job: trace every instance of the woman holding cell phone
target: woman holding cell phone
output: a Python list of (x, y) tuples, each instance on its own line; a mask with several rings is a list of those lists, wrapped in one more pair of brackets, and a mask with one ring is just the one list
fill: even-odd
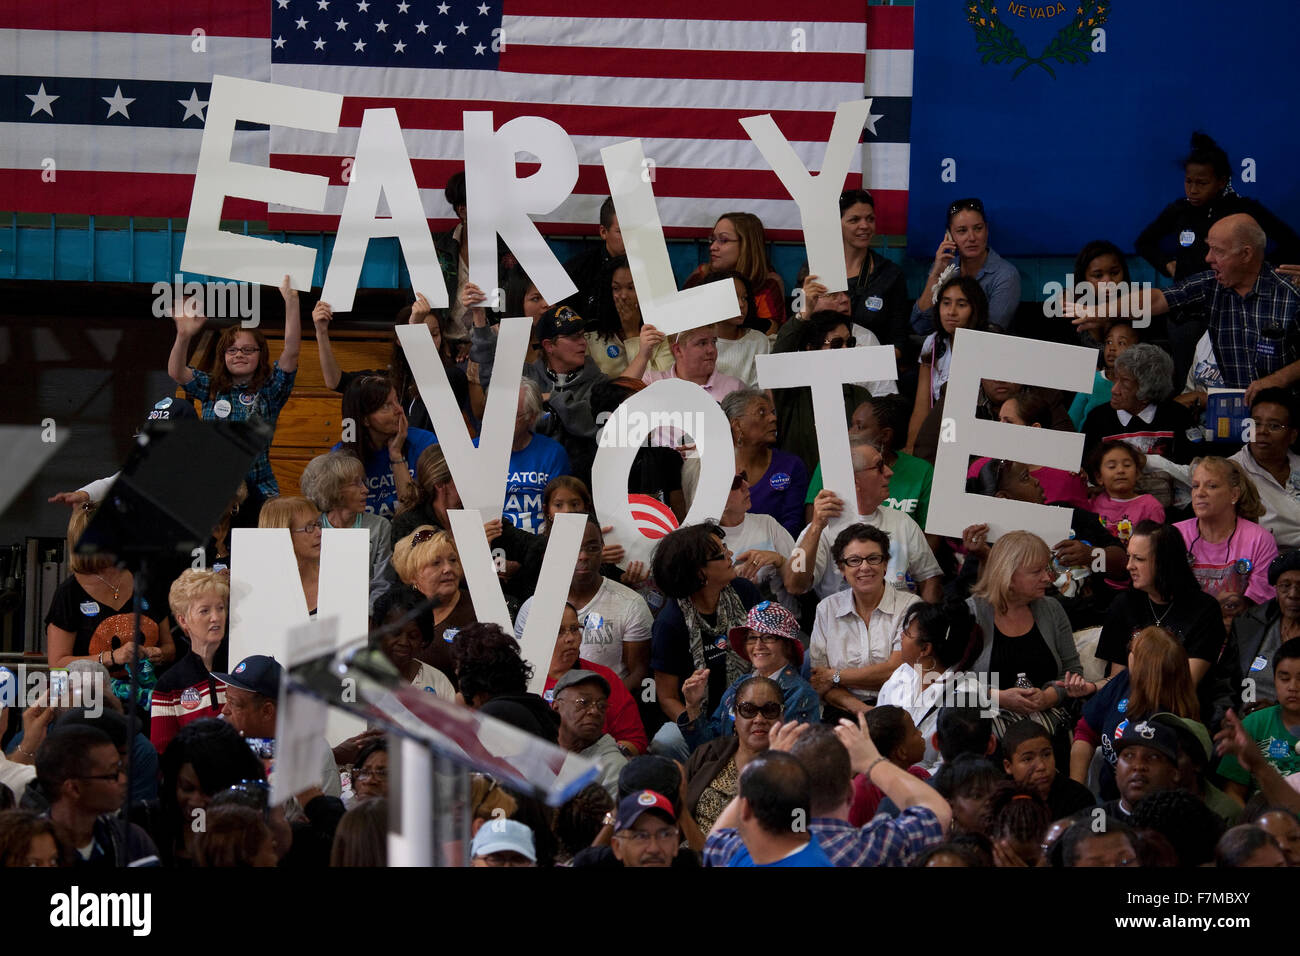
[(933, 311), (937, 303), (936, 290), (952, 276), (959, 275), (974, 278), (984, 291), (989, 303), (989, 323), (996, 331), (1008, 331), (1020, 300), (1020, 279), (1018, 270), (989, 247), (989, 229), (982, 200), (975, 198), (954, 201), (947, 209), (947, 230), (938, 250), (922, 291), (911, 311), (910, 323), (913, 331), (922, 336), (933, 330)]

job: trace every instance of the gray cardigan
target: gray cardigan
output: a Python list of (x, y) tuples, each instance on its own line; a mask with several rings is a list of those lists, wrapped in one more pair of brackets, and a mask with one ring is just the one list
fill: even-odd
[[(1063, 684), (1064, 675), (1068, 672), (1082, 673), (1077, 647), (1074, 641), (1072, 628), (1065, 612), (1054, 598), (1044, 597), (1031, 602), (1030, 607), (1035, 624), (1056, 661), (1058, 678), (1040, 688), (1044, 690), (1049, 686), (1057, 686), (1062, 704), (1067, 699)], [(970, 670), (982, 674), (988, 672), (994, 639), (994, 608), (986, 600), (972, 596), (967, 599), (967, 604), (976, 618), (984, 636), (984, 645), (979, 655), (971, 665)]]

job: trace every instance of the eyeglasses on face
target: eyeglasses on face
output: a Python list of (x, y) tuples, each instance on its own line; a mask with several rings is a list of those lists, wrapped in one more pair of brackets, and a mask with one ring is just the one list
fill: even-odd
[(676, 827), (666, 827), (655, 831), (624, 830), (615, 835), (619, 838), (625, 840), (635, 845), (644, 846), (649, 844), (652, 840), (656, 842), (678, 842), (680, 833)]
[(969, 198), (955, 201), (950, 206), (948, 210), (948, 216), (951, 217), (962, 211), (974, 211), (983, 216), (985, 215), (985, 209), (981, 200), (977, 198)]
[(226, 349), (225, 353), (228, 357), (237, 355), (250, 356), (260, 352), (260, 348), (256, 346), (248, 347), (237, 347), (233, 346)]
[(860, 566), (865, 562), (869, 567), (879, 567), (887, 562), (884, 555), (876, 553), (868, 555), (853, 555), (842, 558), (840, 563), (844, 566), (851, 568), (856, 568)]
[(739, 238), (720, 234), (707, 236), (707, 242), (711, 245), (717, 244), (722, 245), (739, 242)]
[(1256, 431), (1268, 434), (1276, 434), (1284, 432), (1290, 429), (1290, 425), (1277, 422), (1264, 422), (1256, 421), (1255, 426)]
[(783, 640), (781, 636), (766, 634), (761, 634), (752, 632), (744, 639), (747, 646), (752, 644), (761, 643), (769, 645), (777, 644)]
[(116, 765), (116, 769), (110, 772), (96, 775), (80, 775), (75, 779), (90, 780), (96, 780), (115, 781), (126, 774), (126, 768), (120, 760)]
[(357, 781), (366, 780), (386, 781), (388, 778), (388, 771), (386, 768), (376, 769), (370, 769), (354, 768), (351, 774), (352, 778)]
[(603, 714), (607, 710), (608, 703), (606, 699), (577, 697), (571, 697), (567, 698), (562, 698), (578, 712), (583, 712), (592, 711)]
[(578, 624), (573, 624), (571, 625), (562, 625), (559, 630), (560, 636), (573, 635), (581, 635), (583, 631), (582, 625)]
[(307, 535), (318, 534), (322, 532), (323, 528), (319, 523), (314, 523), (312, 524), (298, 528), (290, 528), (291, 532)]
[(732, 491), (740, 490), (742, 486), (747, 480), (747, 476), (746, 472), (742, 470), (733, 477), (733, 481), (731, 487)]
[(760, 705), (746, 701), (737, 705), (736, 710), (738, 716), (747, 720), (753, 719), (761, 714), (766, 719), (772, 721), (778, 720), (783, 715), (783, 707), (782, 703), (770, 702)]
[(825, 347), (830, 349), (851, 348), (856, 346), (856, 337), (851, 335), (846, 337), (837, 336), (830, 339), (825, 342)]

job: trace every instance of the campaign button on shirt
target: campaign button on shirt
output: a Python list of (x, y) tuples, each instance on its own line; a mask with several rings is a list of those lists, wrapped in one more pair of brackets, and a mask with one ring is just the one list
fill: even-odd
[(256, 394), (251, 392), (242, 392), (239, 396), (240, 403), (246, 406), (252, 406), (256, 400)]
[(883, 299), (878, 296), (870, 296), (865, 301), (866, 308), (870, 311), (880, 311), (883, 307)]
[(184, 690), (181, 696), (180, 701), (182, 708), (189, 713), (202, 705), (202, 696), (196, 688), (192, 687)]
[(612, 344), (607, 347), (606, 353), (609, 358), (617, 358), (621, 353), (621, 347), (615, 344)]
[(174, 400), (170, 397), (164, 397), (155, 404), (154, 409), (163, 410), (169, 408)]
[(1187, 248), (1193, 245), (1196, 237), (1194, 231), (1190, 230), (1185, 230), (1180, 233), (1179, 242), (1182, 247)]
[(1266, 657), (1262, 656), (1257, 656), (1252, 663), (1250, 669), (1252, 672), (1264, 670), (1268, 665), (1268, 661)]
[(94, 617), (100, 613), (100, 605), (93, 600), (80, 603), (79, 608), (82, 614), (88, 617)]
[(1281, 759), (1288, 757), (1291, 749), (1287, 741), (1275, 738), (1271, 738), (1268, 745), (1268, 753), (1270, 758)]
[(772, 475), (769, 481), (770, 486), (775, 490), (782, 490), (789, 486), (791, 479), (790, 474), (781, 472)]
[(219, 418), (227, 418), (231, 414), (232, 406), (228, 400), (224, 399), (220, 399), (213, 404), (213, 413)]

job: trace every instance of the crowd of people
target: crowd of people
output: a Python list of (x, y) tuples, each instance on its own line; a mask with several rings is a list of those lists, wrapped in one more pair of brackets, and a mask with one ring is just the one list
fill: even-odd
[[(269, 801), (282, 664), (264, 654), (228, 661), (230, 525), (288, 529), (307, 611), (317, 611), (323, 529), (368, 530), (371, 641), (402, 682), (520, 728), (600, 767), (592, 785), (557, 808), (475, 773), (468, 796), (473, 866), (1297, 866), (1300, 854), (1300, 411), (1300, 235), (1231, 187), (1227, 153), (1199, 133), (1184, 161), (1185, 192), (1137, 238), (1138, 252), (1174, 284), (1152, 291), (1129, 285), (1130, 265), (1116, 243), (1098, 239), (1080, 252), (1074, 276), (1089, 294), (1061, 320), (1022, 300), (1019, 270), (990, 247), (997, 214), (977, 198), (953, 202), (924, 287), (910, 293), (901, 268), (873, 250), (875, 199), (857, 188), (839, 198), (848, 290), (832, 290), (805, 269), (793, 290), (771, 266), (761, 220), (745, 211), (720, 215), (709, 236), (709, 258), (686, 283), (732, 282), (741, 309), (725, 322), (666, 336), (643, 320), (612, 200), (601, 206), (598, 244), (567, 265), (578, 294), (551, 304), (502, 246), (503, 309), (468, 279), (463, 174), (446, 187), (461, 224), (435, 243), (453, 306), (434, 310), (420, 289), (397, 320), (429, 327), (471, 437), (481, 424), (502, 314), (532, 319), (501, 514), (484, 525), (515, 631), (479, 621), (449, 517), (462, 499), (399, 342), (386, 369), (340, 369), (329, 344), (330, 304), (312, 308), (321, 371), (354, 428), (302, 470), (299, 495), (281, 495), (266, 453), (259, 455), (208, 544), (202, 569), (155, 575), (135, 630), (133, 580), (112, 555), (73, 552), (105, 492), (107, 479), (51, 499), (69, 505), (69, 572), (46, 613), (49, 666), (83, 671), (109, 688), (103, 713), (37, 704), (15, 714), (0, 777), (0, 865), (383, 866), (390, 757), (382, 730), (320, 744), (320, 780), (283, 805)], [(1098, 369), (1090, 395), (984, 379), (975, 414), (1011, 426), (1081, 432), (1086, 453), (1077, 471), (986, 457), (969, 461), (968, 492), (1069, 509), (1071, 535), (1053, 543), (1021, 530), (991, 538), (977, 511), (959, 539), (925, 533), (935, 459), (959, 328), (1091, 345)], [(683, 524), (700, 476), (692, 435), (657, 432), (635, 453), (627, 493), (656, 506), (667, 522), (648, 562), (632, 560), (594, 513), (590, 476), (602, 424), (624, 399), (672, 377), (694, 383), (720, 404), (734, 439), (735, 474), (718, 521)], [(188, 364), (204, 317), (179, 313), (168, 371), (206, 421), (275, 420), (293, 390), (302, 337), (297, 294), (285, 280), (285, 344), (274, 362), (262, 333), (236, 326), (220, 332), (207, 369)], [(760, 389), (754, 359), (762, 354), (892, 345), (899, 377), (842, 386), (855, 501), (823, 486), (810, 389)], [(550, 660), (524, 661), (519, 651), (554, 517), (587, 515)], [(1215, 399), (1222, 388), (1242, 394), (1244, 428), (1224, 429)], [(150, 417), (193, 416), (189, 402), (165, 398)], [(544, 693), (528, 692), (534, 669), (546, 667)], [(134, 720), (120, 701), (140, 686)]]

